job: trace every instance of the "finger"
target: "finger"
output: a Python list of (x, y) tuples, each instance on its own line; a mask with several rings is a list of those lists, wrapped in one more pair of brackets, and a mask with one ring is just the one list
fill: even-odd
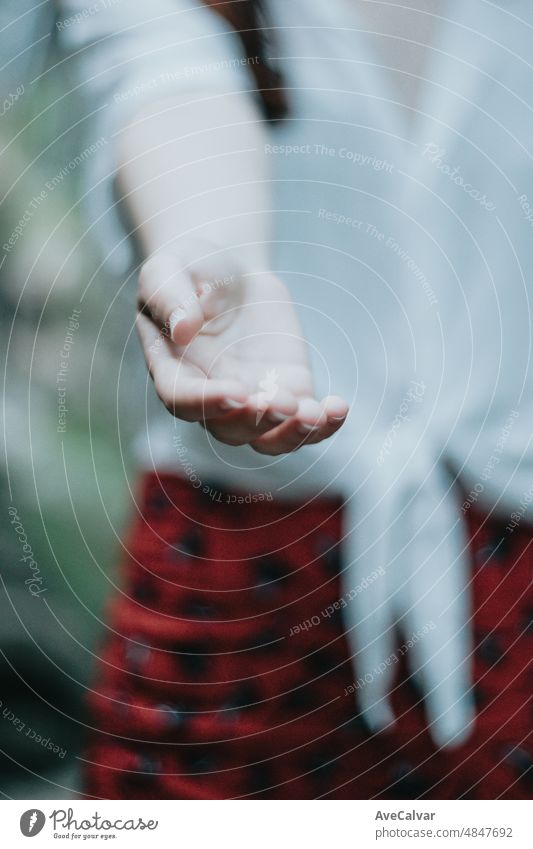
[(251, 443), (252, 447), (259, 453), (274, 455), (292, 452), (301, 446), (326, 423), (321, 406), (314, 398), (300, 399), (295, 415), (266, 434)]
[(225, 415), (229, 416), (236, 410), (243, 408), (246, 404), (246, 389), (239, 389), (239, 385), (231, 381), (192, 377), (187, 377), (184, 373), (178, 381), (173, 379), (170, 383), (156, 379), (154, 382), (158, 395), (171, 414), (180, 419), (191, 422), (209, 423), (211, 419), (217, 419)]
[[(305, 439), (303, 444), (316, 444), (332, 436), (345, 423), (349, 408), (345, 401), (337, 396), (329, 396), (320, 403), (322, 413), (319, 419), (313, 425)], [(304, 430), (310, 426), (303, 422)]]
[(168, 339), (163, 337), (150, 318), (139, 313), (136, 322), (149, 371), (153, 379), (156, 390), (160, 398), (170, 412), (177, 417), (189, 421), (204, 421), (214, 417), (219, 417), (245, 407), (248, 397), (247, 390), (238, 381), (207, 378), (200, 370), (177, 358)]
[(258, 395), (250, 396), (245, 408), (217, 420), (210, 421), (208, 428), (214, 437), (227, 444), (234, 445), (241, 445), (249, 443), (291, 418), (296, 412), (299, 404), (292, 394), (286, 390), (279, 389), (276, 395), (276, 399), (265, 407)]
[(242, 272), (236, 257), (227, 249), (223, 249), (208, 242), (196, 240), (184, 249), (182, 253), (192, 280), (199, 295), (200, 301), (208, 327), (203, 329), (209, 332), (215, 332), (217, 320), (225, 313), (231, 310), (241, 301), (242, 295), (241, 285), (242, 281)]
[(324, 412), (327, 418), (329, 423), (342, 425), (346, 419), (349, 411), (349, 407), (345, 400), (339, 396), (327, 396), (321, 403)]
[(348, 410), (348, 406), (342, 399), (332, 396), (319, 403), (313, 399), (303, 399), (300, 403), (296, 415), (286, 422), (268, 432), (259, 439), (254, 440), (252, 446), (257, 452), (273, 456), (283, 453), (288, 453), (296, 450), (304, 445), (315, 444), (333, 435), (344, 423)]
[(150, 317), (159, 327), (162, 333), (178, 344), (186, 346), (203, 326), (205, 318), (200, 299), (202, 292), (196, 288), (191, 275), (181, 267), (180, 261), (174, 255), (154, 255), (143, 265), (139, 277), (139, 309)]
[(168, 336), (161, 332), (154, 322), (149, 316), (139, 312), (136, 317), (136, 329), (138, 333), (146, 362), (150, 374), (154, 379), (154, 370), (160, 363), (161, 358), (168, 360), (171, 356), (168, 347)]

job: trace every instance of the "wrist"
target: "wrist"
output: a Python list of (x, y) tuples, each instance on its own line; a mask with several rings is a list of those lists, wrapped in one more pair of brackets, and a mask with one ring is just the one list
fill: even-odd
[(150, 242), (146, 241), (141, 247), (141, 255), (143, 263), (156, 256), (172, 256), (177, 258), (184, 268), (199, 269), (205, 269), (208, 274), (249, 276), (273, 274), (269, 254), (260, 246), (234, 246), (208, 239), (174, 237), (165, 241), (160, 239)]

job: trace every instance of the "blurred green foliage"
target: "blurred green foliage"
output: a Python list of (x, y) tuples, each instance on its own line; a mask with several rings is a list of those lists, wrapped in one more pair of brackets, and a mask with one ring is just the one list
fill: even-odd
[[(32, 201), (49, 181), (93, 140), (85, 116), (87, 108), (62, 65), (52, 55), (48, 72), (31, 85), (1, 119), (0, 242), (4, 244), (28, 208), (32, 209), (11, 250), (1, 252), (0, 281), (1, 343), (6, 364), (4, 413), (5, 441), (2, 475), (2, 577), (5, 589), (0, 601), (0, 648), (7, 667), (0, 699), (17, 703), (18, 713), (63, 739), (72, 758), (81, 745), (84, 718), (83, 699), (103, 630), (102, 617), (106, 598), (115, 590), (123, 529), (132, 506), (130, 491), (134, 469), (130, 448), (133, 435), (144, 414), (145, 375), (132, 325), (134, 318), (133, 281), (115, 298), (121, 283), (102, 267), (99, 251), (87, 230), (86, 209), (79, 203), (87, 161), (72, 170), (34, 209)], [(0, 720), (0, 747), (6, 755), (0, 764), (1, 792), (36, 799), (47, 793), (48, 776), (66, 765), (47, 759), (33, 746), (21, 756), (22, 736)], [(27, 573), (7, 511), (14, 504), (46, 584), (46, 607), (29, 593), (24, 583)], [(58, 432), (58, 376), (66, 338), (70, 340), (67, 377), (63, 383), (67, 409), (64, 432)], [(78, 328), (69, 335), (69, 319), (74, 309), (81, 310)], [(52, 658), (48, 682), (42, 680), (42, 657)], [(48, 687), (53, 679), (55, 696), (50, 710)], [(51, 796), (70, 795), (55, 788)], [(75, 717), (67, 722), (61, 712)]]

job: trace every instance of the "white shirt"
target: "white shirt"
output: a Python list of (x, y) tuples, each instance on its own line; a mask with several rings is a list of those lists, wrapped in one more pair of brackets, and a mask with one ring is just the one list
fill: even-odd
[[(197, 480), (282, 496), (342, 492), (347, 504), (344, 581), (348, 588), (383, 564), (387, 575), (350, 603), (347, 624), (359, 670), (373, 671), (393, 647), (392, 625), (397, 621), (408, 635), (434, 621), (436, 628), (413, 648), (411, 662), (423, 682), (439, 743), (457, 739), (470, 722), (468, 617), (470, 609), (464, 514), (474, 502), (507, 518), (524, 502), (533, 481), (531, 456), (532, 382), (530, 362), (533, 189), (530, 43), (533, 13), (527, 0), (490, 3), (480, 0), (417, 3), (420, 29), (412, 34), (413, 52), (397, 47), (410, 32), (379, 29), (379, 14), (349, 0), (270, 0), (270, 14), (276, 28), (275, 52), (284, 77), (291, 109), (289, 118), (272, 129), (272, 141), (265, 151), (272, 167), (275, 241), (273, 266), (293, 292), (310, 345), (318, 398), (333, 391), (351, 402), (350, 419), (333, 439), (284, 458), (264, 458), (247, 449), (216, 444), (200, 427), (174, 421), (163, 412), (147, 435), (143, 458), (148, 465), (173, 469)], [(70, 48), (81, 48), (82, 71), (102, 108), (98, 133), (112, 140), (142, 98), (161, 96), (169, 89), (254, 90), (249, 70), (233, 61), (241, 53), (236, 38), (213, 12), (191, 0), (130, 0), (107, 7), (63, 31)], [(118, 268), (129, 258), (126, 236), (112, 208), (113, 144), (108, 145), (91, 176), (93, 212)], [(370, 721), (378, 727), (389, 721), (388, 674), (383, 672), (358, 694)], [(85, 5), (73, 0), (63, 4), (65, 17)], [(185, 460), (176, 453), (176, 443), (186, 446)]]

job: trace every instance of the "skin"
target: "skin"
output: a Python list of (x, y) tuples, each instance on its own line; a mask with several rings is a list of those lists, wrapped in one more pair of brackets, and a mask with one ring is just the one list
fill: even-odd
[[(230, 283), (217, 288), (203, 274), (201, 284), (198, 276), (182, 271), (178, 259), (171, 255), (157, 255), (144, 264), (140, 277), (138, 328), (148, 367), (161, 400), (172, 414), (187, 421), (197, 421), (217, 439), (229, 445), (249, 444), (258, 452), (273, 455), (293, 451), (305, 444), (316, 443), (332, 435), (344, 422), (348, 409), (343, 399), (331, 396), (319, 402), (315, 397), (305, 342), (287, 288), (278, 278), (270, 274), (233, 274)], [(261, 380), (272, 370), (276, 376), (273, 398), (259, 389)]]
[(349, 409), (342, 397), (316, 398), (306, 347), (294, 305), (285, 284), (271, 271), (269, 258), (270, 228), (268, 180), (262, 151), (266, 137), (262, 121), (247, 97), (237, 94), (214, 97), (195, 93), (148, 105), (125, 130), (119, 148), (119, 187), (145, 256), (139, 275), (137, 326), (147, 365), (159, 396), (171, 414), (204, 427), (217, 439), (229, 445), (250, 445), (255, 451), (270, 455), (284, 454), (330, 437), (343, 425)]

